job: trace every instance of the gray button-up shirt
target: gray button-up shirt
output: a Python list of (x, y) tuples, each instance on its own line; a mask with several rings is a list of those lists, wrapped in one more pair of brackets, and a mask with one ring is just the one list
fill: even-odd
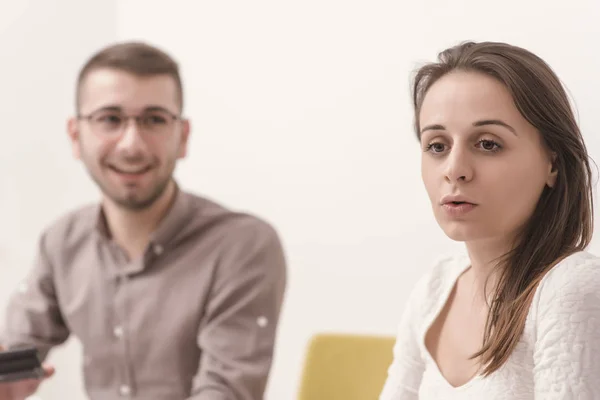
[(248, 400), (262, 399), (272, 361), (277, 325), (286, 284), (286, 269), (283, 251), (276, 232), (269, 224), (251, 215), (232, 212), (212, 201), (178, 190), (173, 205), (153, 236), (142, 259), (131, 261), (109, 237), (100, 206), (89, 206), (66, 215), (53, 224), (41, 235), (37, 260), (27, 279), (17, 289), (9, 303), (0, 343), (9, 348), (25, 345), (36, 345), (44, 358), (52, 347), (62, 343), (72, 334), (82, 342), (85, 386), (91, 400), (126, 398), (149, 400), (157, 399)]

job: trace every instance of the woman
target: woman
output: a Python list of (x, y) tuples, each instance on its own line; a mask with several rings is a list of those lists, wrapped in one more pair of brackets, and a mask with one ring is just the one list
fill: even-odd
[(422, 177), (438, 223), (450, 239), (465, 242), (467, 255), (442, 260), (421, 280), (410, 297), (399, 328), (393, 361), (380, 400), (525, 399), (600, 399), (600, 259), (584, 251), (591, 239), (593, 228), (592, 186), (588, 155), (567, 96), (558, 78), (543, 60), (525, 49), (501, 43), (474, 43), (470, 42), (442, 51), (437, 62), (422, 67), (415, 76), (413, 97), (417, 135), (422, 147)]

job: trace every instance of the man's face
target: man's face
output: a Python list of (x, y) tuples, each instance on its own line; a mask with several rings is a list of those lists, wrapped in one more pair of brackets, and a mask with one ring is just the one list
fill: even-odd
[(74, 156), (82, 160), (91, 176), (101, 189), (105, 199), (125, 208), (135, 210), (143, 209), (151, 205), (161, 196), (171, 180), (177, 160), (186, 156), (189, 122), (178, 118), (181, 109), (177, 87), (174, 79), (167, 75), (140, 77), (120, 70), (104, 68), (91, 71), (82, 82), (80, 89), (79, 117), (69, 120), (68, 129)]

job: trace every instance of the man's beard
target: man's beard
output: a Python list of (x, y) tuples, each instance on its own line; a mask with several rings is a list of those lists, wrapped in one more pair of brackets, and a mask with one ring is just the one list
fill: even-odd
[(118, 189), (112, 190), (107, 182), (106, 185), (101, 178), (99, 171), (97, 174), (89, 168), (87, 168), (89, 174), (104, 195), (117, 205), (125, 209), (132, 211), (141, 211), (150, 207), (163, 195), (172, 179), (173, 169), (170, 172), (166, 177), (160, 177), (158, 181), (153, 183), (154, 185), (149, 193), (145, 195), (140, 193), (132, 192), (124, 195), (124, 196), (117, 193)]
[(105, 196), (109, 197), (113, 202), (122, 207), (131, 211), (141, 211), (150, 207), (162, 196), (167, 188), (170, 181), (170, 177), (158, 183), (149, 195), (141, 198), (135, 194), (131, 194), (124, 198), (112, 195), (101, 186), (101, 189)]

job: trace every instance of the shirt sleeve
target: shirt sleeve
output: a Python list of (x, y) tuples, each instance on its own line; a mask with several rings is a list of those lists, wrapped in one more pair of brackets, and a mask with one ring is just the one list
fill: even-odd
[(194, 380), (191, 399), (204, 400), (262, 400), (271, 366), (274, 350), (277, 327), (286, 284), (286, 265), (282, 247), (275, 231), (265, 223), (255, 220), (228, 234), (222, 257), (216, 269), (213, 287), (198, 338), (198, 344), (202, 354), (197, 375)]
[(14, 293), (9, 299), (5, 319), (0, 336), (0, 344), (9, 349), (24, 346), (34, 346), (38, 349), (41, 358), (45, 359), (51, 348), (65, 342), (70, 334), (61, 314), (56, 295), (51, 264), (47, 255), (44, 234), (38, 242), (38, 248), (33, 267)]
[(535, 399), (554, 400), (575, 400), (600, 399), (600, 264), (595, 261), (582, 265), (567, 265), (555, 267), (541, 284), (537, 308), (537, 334), (534, 355), (534, 381)]
[(393, 351), (393, 361), (388, 370), (388, 376), (381, 394), (378, 400), (418, 400), (418, 393), (422, 377), (425, 367), (420, 348), (418, 344), (418, 333), (417, 331), (419, 311), (422, 308), (419, 303), (422, 299), (422, 293), (426, 277), (424, 277), (415, 287), (408, 300), (406, 305), (397, 330), (397, 336)]

